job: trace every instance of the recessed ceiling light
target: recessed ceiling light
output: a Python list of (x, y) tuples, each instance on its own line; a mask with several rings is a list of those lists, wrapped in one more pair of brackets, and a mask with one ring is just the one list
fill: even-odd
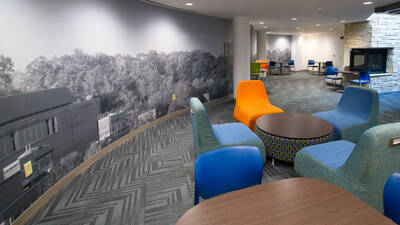
[(267, 34), (270, 34), (272, 32), (267, 32)]
[(261, 25), (263, 25), (265, 23), (261, 21), (261, 22), (258, 23)]
[(302, 29), (300, 27), (296, 27), (297, 30)]
[(316, 24), (315, 26), (320, 27), (321, 25), (320, 24)]
[(294, 17), (292, 18), (291, 19), (291, 20), (296, 21), (299, 19)]
[(264, 26), (265, 29), (269, 28), (267, 27), (269, 26)]
[(346, 20), (342, 20), (339, 22), (343, 23), (346, 23)]
[(330, 31), (333, 31), (333, 28), (329, 28)]
[(365, 5), (369, 5), (374, 3), (370, 1), (365, 2), (363, 4)]
[(322, 10), (322, 8), (317, 8), (318, 10)]
[(194, 4), (190, 2), (188, 2), (184, 4), (187, 6), (192, 6)]

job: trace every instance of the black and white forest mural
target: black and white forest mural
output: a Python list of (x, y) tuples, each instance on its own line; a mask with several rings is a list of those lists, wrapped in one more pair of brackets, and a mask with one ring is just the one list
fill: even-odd
[(180, 12), (136, 1), (103, 1), (87, 0), (77, 1), (15, 0), (0, 3), (0, 26), (7, 35), (0, 35), (0, 111), (0, 165), (0, 224), (10, 224), (41, 195), (73, 169), (112, 142), (146, 123), (189, 106), (190, 97), (199, 97), (203, 102), (226, 96), (232, 92), (231, 21)]
[(291, 58), (291, 37), (293, 36), (285, 35), (274, 35), (271, 34), (267, 35), (267, 59), (278, 62), (287, 63)]

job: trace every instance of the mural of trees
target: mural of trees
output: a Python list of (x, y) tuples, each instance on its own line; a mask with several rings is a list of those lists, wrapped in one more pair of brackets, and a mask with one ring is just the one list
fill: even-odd
[[(80, 102), (88, 97), (99, 97), (101, 102), (101, 113), (123, 106), (129, 110), (129, 124), (132, 129), (136, 128), (146, 121), (142, 118), (152, 118), (152, 116), (142, 116), (139, 121), (139, 115), (153, 115), (155, 110), (156, 118), (188, 106), (190, 97), (195, 96), (202, 97), (204, 93), (209, 93), (211, 99), (228, 95), (228, 90), (232, 88), (228, 84), (231, 80), (231, 61), (222, 56), (214, 57), (211, 53), (199, 50), (174, 52), (168, 54), (151, 51), (147, 53), (141, 53), (135, 56), (127, 55), (118, 55), (112, 56), (101, 53), (90, 55), (81, 50), (77, 49), (70, 55), (57, 56), (50, 58), (40, 56), (27, 65), (24, 72), (14, 72), (12, 60), (0, 54), (0, 94), (4, 95), (13, 92), (26, 92), (59, 87), (68, 87)], [(175, 93), (176, 98), (174, 102), (172, 97)]]

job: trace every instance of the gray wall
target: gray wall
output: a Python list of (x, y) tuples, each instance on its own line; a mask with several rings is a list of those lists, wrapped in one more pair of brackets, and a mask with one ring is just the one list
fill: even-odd
[(223, 53), (224, 41), (230, 39), (231, 21), (184, 13), (155, 6), (133, 0), (115, 0), (111, 1), (103, 0), (37, 0), (33, 1), (27, 0), (6, 0), (0, 2), (0, 26), (4, 35), (0, 35), (0, 53), (12, 58), (17, 70), (24, 70), (26, 65), (39, 56), (51, 57), (55, 55), (71, 54), (76, 47), (90, 54), (101, 52), (109, 55), (122, 54), (135, 55), (139, 53), (145, 53), (151, 50), (167, 53), (178, 51), (190, 51), (196, 49), (207, 51), (217, 56)]

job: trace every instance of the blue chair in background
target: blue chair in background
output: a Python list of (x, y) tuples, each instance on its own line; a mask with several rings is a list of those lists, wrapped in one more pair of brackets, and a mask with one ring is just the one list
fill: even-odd
[(339, 80), (340, 82), (342, 79), (342, 77), (338, 76), (338, 68), (334, 67), (327, 67), (326, 69), (324, 82), (323, 83), (323, 88), (327, 82), (332, 84), (331, 85), (332, 87), (336, 87), (341, 85), (337, 85), (337, 81)]
[(356, 85), (362, 86), (364, 84), (369, 84), (371, 83), (370, 79), (370, 75), (369, 71), (360, 71), (359, 74), (358, 78), (360, 79), (356, 80), (350, 80), (349, 82), (352, 84), (358, 84)]
[(325, 71), (326, 74), (326, 69), (329, 67), (333, 67), (333, 61), (327, 61), (324, 63), (324, 66), (323, 64), (321, 68)]
[(235, 146), (233, 147), (225, 147), (205, 153), (196, 159), (195, 164), (195, 190), (194, 205), (199, 204), (199, 197), (206, 199), (228, 192), (237, 190), (262, 183), (263, 163), (262, 156), (258, 148), (253, 146)]
[(385, 185), (384, 188), (383, 195), (384, 209), (384, 213), (388, 218), (392, 219), (395, 223), (400, 224), (400, 173), (394, 173), (388, 180)]
[(310, 67), (312, 72), (314, 71), (314, 68), (319, 68), (317, 67), (319, 66), (315, 65), (315, 60), (308, 60), (307, 69), (309, 70)]
[[(277, 66), (275, 61), (270, 61), (269, 64), (269, 74), (272, 74), (273, 71), (277, 72), (278, 71), (281, 69)], [(278, 73), (279, 75), (279, 72)]]
[[(393, 139), (399, 137), (400, 133), (400, 123), (393, 123), (377, 126), (369, 129), (361, 135), (360, 140), (355, 144), (351, 142), (342, 140), (312, 146), (304, 148), (296, 154), (294, 162), (294, 169), (300, 176), (324, 180), (342, 188), (354, 195), (379, 211), (383, 213), (383, 192), (385, 184), (390, 176), (394, 173), (400, 170), (400, 145), (390, 145)], [(386, 195), (394, 196), (391, 191), (393, 187), (390, 183)], [(399, 210), (399, 199), (397, 199), (397, 207), (391, 208), (391, 210)], [(397, 184), (397, 194), (399, 194), (399, 184)], [(388, 211), (389, 215), (393, 216), (393, 211)], [(391, 205), (390, 200), (387, 206)], [(394, 181), (389, 182), (394, 184)]]
[(250, 130), (247, 126), (241, 123), (231, 123), (212, 125), (211, 124), (204, 106), (198, 98), (191, 98), (190, 103), (191, 110), (190, 117), (191, 115), (194, 144), (195, 154), (198, 157), (203, 154), (221, 147), (234, 146), (254, 146), (258, 148), (262, 156), (263, 161), (265, 162), (266, 153), (264, 144), (255, 133)]
[(295, 69), (293, 70), (296, 71), (295, 66), (295, 61), (293, 60), (289, 60), (288, 63), (288, 65), (284, 65), (286, 66), (284, 67), (288, 69), (288, 72), (291, 72), (291, 68)]
[(344, 139), (356, 143), (363, 132), (372, 127), (378, 125), (379, 105), (379, 96), (376, 90), (360, 87), (347, 87), (344, 92), (336, 108), (331, 111), (321, 112), (316, 113), (312, 115), (330, 122), (334, 129), (334, 140)]

